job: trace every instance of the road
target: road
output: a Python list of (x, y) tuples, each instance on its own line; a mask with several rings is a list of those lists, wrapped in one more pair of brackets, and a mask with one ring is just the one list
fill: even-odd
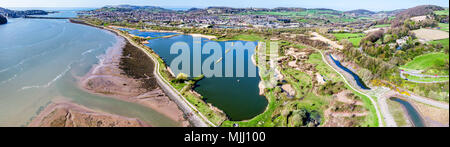
[(310, 33), (316, 37), (312, 37), (311, 39), (313, 40), (317, 40), (322, 41), (329, 44), (332, 47), (336, 49), (341, 49), (345, 48), (341, 45), (340, 45), (336, 42), (329, 39), (325, 37), (324, 37), (318, 33), (316, 32), (314, 32)]
[(406, 74), (418, 77), (435, 78), (449, 78), (448, 74), (447, 76), (437, 75), (429, 75), (421, 74), (420, 75), (421, 71), (413, 70), (408, 71), (406, 70), (401, 70), (400, 73), (401, 78), (411, 82), (418, 83), (442, 83), (447, 82), (450, 80), (440, 81), (432, 81), (428, 82), (418, 81), (406, 78), (404, 75), (405, 74)]

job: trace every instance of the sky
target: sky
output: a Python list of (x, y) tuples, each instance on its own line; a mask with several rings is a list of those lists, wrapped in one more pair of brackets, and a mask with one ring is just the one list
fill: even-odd
[(392, 10), (413, 7), (418, 5), (431, 4), (445, 7), (449, 6), (449, 0), (0, 0), (0, 7), (78, 7), (84, 7), (95, 8), (107, 5), (111, 5), (128, 4), (135, 5), (158, 6), (169, 8), (189, 8), (193, 7), (202, 8), (210, 6), (223, 6), (244, 8), (251, 7), (271, 8), (278, 7), (291, 7), (314, 8), (329, 8), (339, 10), (343, 10), (366, 9), (374, 11)]

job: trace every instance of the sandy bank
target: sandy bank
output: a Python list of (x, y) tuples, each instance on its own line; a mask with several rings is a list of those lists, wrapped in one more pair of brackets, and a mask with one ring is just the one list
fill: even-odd
[(187, 34), (190, 35), (193, 37), (197, 37), (206, 38), (210, 40), (214, 39), (218, 39), (216, 38), (218, 37), (209, 35), (197, 34)]
[(100, 57), (100, 62), (91, 69), (86, 75), (79, 80), (79, 85), (84, 89), (92, 93), (103, 95), (126, 101), (140, 104), (148, 107), (160, 113), (177, 122), (182, 126), (187, 126), (190, 124), (184, 118), (183, 113), (174, 102), (172, 102), (162, 90), (158, 86), (153, 75), (153, 69), (154, 63), (147, 57), (132, 45), (121, 37), (117, 36), (118, 42), (112, 47), (108, 49), (106, 54)]
[(130, 118), (97, 111), (93, 110), (77, 104), (72, 103), (68, 101), (56, 101), (47, 106), (37, 117), (35, 117), (29, 125), (31, 127), (149, 127), (149, 125), (138, 119), (134, 118)]

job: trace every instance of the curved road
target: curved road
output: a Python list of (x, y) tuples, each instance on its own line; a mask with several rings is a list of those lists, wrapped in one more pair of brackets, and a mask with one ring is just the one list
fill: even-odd
[(420, 77), (437, 78), (449, 78), (449, 76), (435, 75), (428, 75), (420, 74), (421, 71), (411, 71), (401, 70), (400, 73), (401, 78), (411, 82), (418, 83), (442, 83), (447, 82), (450, 80), (440, 81), (432, 81), (428, 82), (418, 81), (406, 78), (404, 75), (405, 74), (411, 75), (413, 76)]

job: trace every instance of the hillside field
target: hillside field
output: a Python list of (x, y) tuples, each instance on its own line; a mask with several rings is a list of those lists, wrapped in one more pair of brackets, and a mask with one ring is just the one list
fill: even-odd
[[(449, 58), (449, 55), (444, 53), (430, 53), (414, 58), (414, 59), (403, 66), (400, 67), (402, 68), (416, 70), (424, 70), (436, 68), (439, 68), (445, 65), (445, 60)], [(446, 73), (448, 74), (448, 70)]]
[(339, 41), (344, 39), (348, 39), (348, 41), (349, 41), (354, 45), (352, 46), (358, 47), (362, 38), (366, 35), (362, 33), (336, 33), (334, 34), (333, 34), (336, 38)]

